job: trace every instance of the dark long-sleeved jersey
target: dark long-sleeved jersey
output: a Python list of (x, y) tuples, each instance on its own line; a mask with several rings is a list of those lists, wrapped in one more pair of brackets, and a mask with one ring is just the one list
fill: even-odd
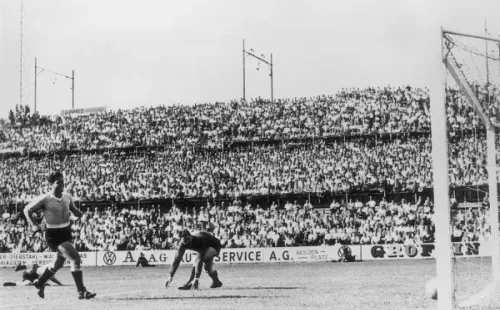
[(39, 276), (36, 271), (24, 271), (22, 277), (23, 281), (27, 280), (31, 282), (32, 282), (39, 278)]
[(141, 256), (140, 258), (139, 256), (137, 263), (136, 262), (136, 267), (141, 266), (141, 267), (145, 267), (149, 266), (149, 262), (148, 261), (145, 257)]
[(221, 245), (220, 240), (215, 237), (211, 234), (207, 232), (198, 232), (200, 233), (193, 234), (191, 242), (185, 244), (184, 240), (180, 242), (176, 255), (170, 269), (169, 273), (170, 277), (173, 277), (179, 265), (186, 250), (190, 250), (195, 251), (202, 255), (206, 250), (210, 247), (214, 249), (219, 253), (221, 249)]

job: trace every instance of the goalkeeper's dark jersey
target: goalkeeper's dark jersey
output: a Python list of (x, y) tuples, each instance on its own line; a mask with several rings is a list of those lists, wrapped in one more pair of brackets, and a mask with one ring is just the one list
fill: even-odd
[(169, 273), (172, 278), (179, 265), (186, 250), (190, 250), (195, 251), (202, 254), (210, 247), (215, 249), (219, 253), (221, 249), (221, 245), (220, 240), (215, 237), (211, 234), (206, 232), (200, 232), (192, 235), (192, 241), (187, 244), (182, 240), (179, 245), (174, 261), (171, 266)]
[(32, 282), (39, 278), (39, 276), (36, 271), (34, 272), (30, 272), (24, 271), (22, 277), (23, 281), (27, 280), (31, 282)]

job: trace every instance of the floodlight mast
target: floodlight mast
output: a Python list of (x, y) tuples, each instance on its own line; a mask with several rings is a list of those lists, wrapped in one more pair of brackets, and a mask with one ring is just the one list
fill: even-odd
[[(35, 56), (35, 67), (34, 88), (34, 112), (38, 111), (37, 110), (37, 78), (39, 74), (46, 71), (56, 76), (60, 76), (71, 80), (72, 84), (71, 83), (72, 97), (72, 108), (73, 110), (75, 105), (74, 103), (75, 81), (75, 74), (73, 69), (72, 71), (72, 75), (70, 76), (56, 72), (46, 68), (43, 68), (37, 65), (37, 59)], [(41, 69), (40, 73), (37, 69)]]
[(271, 90), (271, 103), (275, 102), (274, 101), (274, 86), (273, 81), (274, 77), (273, 58), (272, 52), (270, 55), (270, 61), (268, 61), (256, 55), (250, 51), (245, 50), (245, 40), (243, 40), (243, 51), (242, 49), (243, 55), (243, 99), (246, 100), (246, 89), (245, 91), (246, 85), (245, 72), (245, 68), (246, 56), (250, 56), (256, 59), (261, 62), (267, 64), (270, 70), (270, 75), (269, 73), (270, 78)]

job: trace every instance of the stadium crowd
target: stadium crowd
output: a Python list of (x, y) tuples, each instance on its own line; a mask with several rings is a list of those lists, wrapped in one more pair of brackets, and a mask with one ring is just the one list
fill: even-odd
[(116, 148), (135, 146), (154, 146), (168, 144), (191, 144), (195, 143), (214, 144), (231, 141), (273, 140), (335, 136), (358, 134), (394, 133), (416, 131), (429, 131), (430, 127), (428, 90), (408, 87), (385, 87), (387, 88), (344, 89), (335, 95), (306, 98), (279, 99), (271, 105), (267, 100), (260, 99), (249, 101), (207, 104), (163, 106), (150, 108), (142, 107), (130, 110), (109, 111), (91, 115), (65, 116), (54, 116), (43, 121), (37, 119), (37, 124), (31, 124), (23, 117), (19, 123), (14, 117), (11, 121), (18, 125), (4, 128), (3, 138), (0, 142), (0, 149), (4, 151), (26, 149), (32, 151), (38, 150)]
[[(313, 145), (282, 148), (262, 146), (234, 148), (224, 151), (194, 151), (190, 149), (171, 149), (141, 153), (124, 153), (117, 150), (102, 154), (80, 154), (66, 155), (61, 159), (53, 160), (45, 156), (37, 157), (9, 157), (0, 162), (0, 203), (23, 203), (47, 191), (45, 176), (55, 167), (60, 167), (66, 174), (66, 190), (79, 201), (127, 201), (141, 199), (196, 197), (237, 197), (243, 195), (256, 195), (322, 192), (340, 193), (381, 189), (387, 192), (417, 192), (421, 189), (432, 187), (431, 142), (428, 137), (379, 141), (362, 139), (337, 143), (326, 143), (319, 141)], [(450, 144), (450, 184), (454, 186), (487, 184), (487, 172), (484, 165), (486, 158), (485, 142), (473, 134)]]
[[(29, 151), (45, 151), (79, 149), (120, 148), (126, 147), (198, 144), (213, 145), (224, 142), (275, 140), (298, 138), (314, 138), (336, 136), (385, 134), (405, 132), (430, 132), (429, 92), (428, 88), (390, 87), (383, 88), (343, 89), (334, 95), (325, 95), (307, 98), (279, 99), (272, 104), (268, 100), (234, 101), (227, 103), (163, 106), (128, 110), (106, 111), (93, 114), (39, 116), (36, 112), (30, 117), (29, 107), (21, 108), (10, 118), (10, 126), (0, 126), (0, 152)], [(484, 128), (467, 100), (456, 88), (448, 87), (447, 92), (447, 114), (449, 130), (467, 130)], [(484, 107), (489, 116), (498, 116), (498, 90), (492, 90), (488, 107)], [(486, 101), (488, 92), (477, 86), (477, 95)]]
[[(272, 204), (270, 208), (264, 209), (257, 205), (243, 204), (238, 199), (229, 205), (210, 205), (194, 210), (182, 210), (176, 206), (164, 212), (158, 207), (147, 208), (141, 207), (124, 208), (119, 210), (113, 207), (88, 209), (80, 220), (76, 220), (72, 228), (74, 241), (79, 250), (130, 250), (169, 249), (174, 248), (179, 240), (179, 233), (185, 228), (192, 230), (208, 230), (221, 239), (224, 248), (312, 245), (359, 244), (385, 244), (396, 243), (407, 244), (433, 241), (433, 206), (430, 200), (423, 201), (419, 199), (416, 203), (408, 203), (403, 200), (399, 203), (382, 201), (378, 203), (371, 199), (365, 204), (358, 201), (346, 203), (333, 202), (328, 210), (317, 210), (308, 202), (302, 205), (289, 201), (282, 207)], [(41, 252), (46, 250), (47, 246), (40, 232), (32, 232), (21, 215), (3, 213), (0, 228), (0, 252)], [(480, 231), (472, 230), (473, 234), (480, 235)]]
[[(107, 201), (120, 202), (151, 198), (158, 199), (192, 197), (238, 197), (248, 195), (365, 191), (369, 190), (418, 192), (422, 188), (432, 187), (429, 99), (428, 90), (408, 87), (386, 87), (382, 88), (344, 89), (332, 96), (282, 99), (272, 104), (264, 100), (149, 108), (100, 112), (96, 114), (41, 117), (22, 109), (11, 115), (9, 125), (0, 123), (0, 205), (15, 203), (23, 205), (34, 197), (49, 190), (44, 177), (55, 168), (64, 170), (67, 191), (78, 201)], [(159, 209), (87, 210), (83, 219), (74, 226), (77, 247), (89, 250), (147, 248), (169, 248), (177, 241), (179, 227), (200, 228), (201, 222), (223, 240), (228, 247), (238, 246), (317, 245), (393, 242), (406, 243), (432, 239), (432, 203), (427, 201), (414, 204), (378, 202), (372, 200), (365, 205), (357, 202), (340, 205), (332, 204), (331, 213), (318, 213), (309, 205), (286, 204), (283, 210), (273, 206), (263, 209), (258, 206), (210, 206), (193, 214), (174, 208), (165, 213)], [(480, 133), (454, 134), (459, 131), (483, 128), (469, 104), (458, 91), (448, 88), (447, 93), (447, 112), (450, 135), (449, 152), (451, 185), (481, 185), (487, 182), (485, 138)], [(0, 251), (43, 251), (46, 247), (40, 233), (32, 234), (21, 217), (4, 213), (0, 235)], [(463, 215), (473, 222), (454, 225), (468, 238), (485, 238), (484, 211)], [(247, 143), (236, 147), (209, 149), (226, 143), (281, 140), (279, 146)], [(424, 133), (420, 136), (392, 137), (388, 139), (377, 139), (377, 134)], [(316, 139), (315, 143), (293, 144), (289, 139)], [(349, 140), (328, 142), (323, 138), (349, 136)], [(143, 146), (139, 152), (125, 148)], [(207, 146), (200, 149), (193, 145)]]
[[(137, 146), (153, 146), (177, 144), (195, 144), (216, 145), (222, 142), (274, 140), (284, 139), (358, 135), (366, 135), (407, 132), (430, 132), (429, 89), (406, 87), (368, 88), (362, 89), (343, 89), (334, 95), (305, 98), (279, 99), (272, 104), (268, 101), (259, 99), (250, 101), (208, 104), (163, 106), (147, 108), (141, 107), (130, 110), (107, 111), (88, 115), (67, 115), (44, 117), (27, 117), (24, 109), (11, 118), (11, 126), (0, 126), (0, 152), (26, 151), (44, 151), (78, 149), (118, 148)], [(470, 105), (457, 89), (447, 88), (447, 115), (449, 130), (465, 130), (484, 128)], [(489, 115), (497, 115), (498, 110), (495, 104), (499, 97), (495, 95), (490, 99), (492, 103), (485, 108)], [(479, 95), (485, 90), (478, 89)]]
[[(263, 209), (259, 205), (243, 204), (238, 199), (229, 205), (209, 205), (198, 209), (182, 210), (175, 206), (166, 211), (162, 211), (159, 206), (150, 208), (137, 207), (118, 209), (114, 207), (88, 209), (80, 219), (73, 218), (73, 236), (76, 247), (81, 251), (174, 249), (180, 239), (179, 234), (184, 229), (209, 231), (219, 238), (224, 248), (298, 246), (329, 246), (337, 244), (347, 245), (380, 244), (417, 244), (434, 242), (434, 206), (428, 198), (424, 201), (420, 198), (414, 203), (407, 202), (403, 199), (400, 203), (381, 201), (377, 202), (371, 198), (365, 205), (358, 200), (347, 203), (332, 201), (329, 210), (316, 210), (309, 202), (302, 205), (288, 200), (282, 208), (273, 203), (269, 209)], [(27, 225), (21, 214), (10, 214), (6, 212), (2, 216), (0, 228), (0, 252), (42, 252), (48, 249), (41, 232), (33, 232)], [(453, 241), (480, 242), (489, 239), (491, 231), (487, 222), (489, 211), (486, 204), (477, 209), (459, 209), (453, 223)]]

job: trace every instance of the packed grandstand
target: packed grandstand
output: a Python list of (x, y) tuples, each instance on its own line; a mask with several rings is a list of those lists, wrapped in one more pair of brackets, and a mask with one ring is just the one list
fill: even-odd
[[(2, 214), (0, 225), (0, 252), (43, 252), (48, 248), (40, 232), (32, 232), (20, 211), (34, 197), (48, 191), (46, 176), (56, 168), (64, 172), (66, 191), (72, 195), (85, 216), (73, 225), (73, 237), (78, 250), (170, 249), (175, 247), (182, 228), (210, 230), (219, 238), (225, 247), (255, 247), (311, 245), (403, 243), (407, 244), (430, 243), (434, 238), (429, 96), (429, 90), (405, 86), (380, 88), (344, 89), (335, 94), (308, 98), (279, 99), (272, 103), (262, 99), (224, 103), (143, 107), (130, 110), (106, 111), (94, 114), (38, 116), (30, 113), (29, 108), (19, 107), (0, 126), (0, 203)], [(447, 112), (449, 133), (450, 181), (454, 201), (478, 203), (453, 210), (454, 240), (477, 241), (488, 239), (490, 230), (487, 220), (489, 211), (482, 188), (487, 183), (485, 131), (468, 102), (457, 90), (449, 88), (447, 92)], [(499, 90), (489, 90), (489, 102), (496, 102)], [(492, 118), (497, 112), (494, 108), (485, 107)], [(475, 92), (482, 94), (485, 90), (478, 87)]]

